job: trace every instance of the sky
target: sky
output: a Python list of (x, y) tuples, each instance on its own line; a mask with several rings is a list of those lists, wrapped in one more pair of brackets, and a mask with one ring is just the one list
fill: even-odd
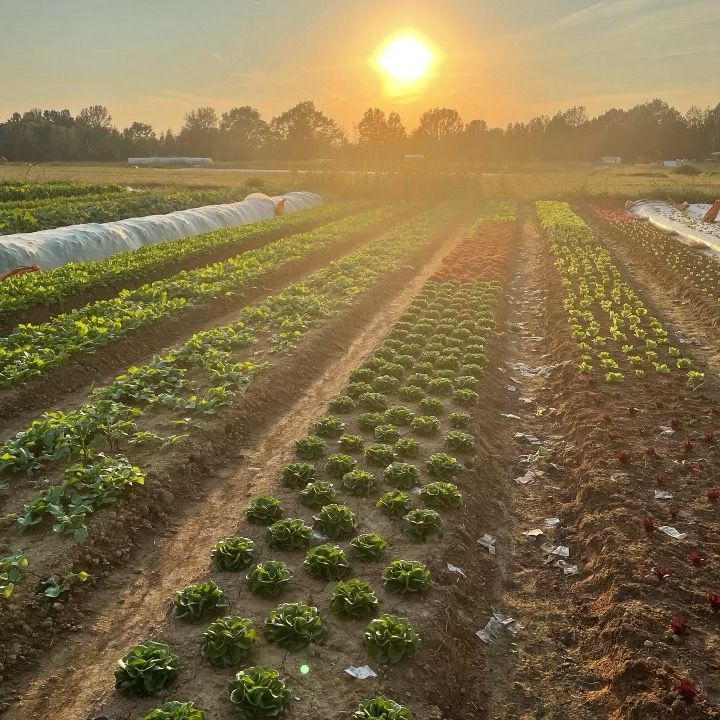
[[(494, 127), (581, 104), (593, 115), (611, 107), (627, 107), (660, 96), (683, 111), (692, 105), (714, 106), (720, 103), (720, 0), (364, 0), (7, 0), (0, 0), (0, 118), (35, 107), (77, 110), (89, 104), (106, 104), (119, 128), (138, 120), (152, 124), (158, 130), (181, 127), (184, 112), (208, 104), (220, 113), (236, 105), (254, 105), (267, 119), (308, 98), (345, 128), (351, 138), (363, 111), (372, 105), (399, 112), (408, 129), (413, 127), (421, 111), (434, 106), (455, 107), (466, 122), (481, 117)], [(424, 39), (437, 53), (430, 78), (404, 92), (391, 89), (372, 61), (385, 41), (400, 30), (410, 30)]]

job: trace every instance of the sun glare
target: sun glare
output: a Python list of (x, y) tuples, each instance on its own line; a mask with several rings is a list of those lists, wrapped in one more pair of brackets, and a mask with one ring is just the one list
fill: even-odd
[(421, 79), (426, 75), (433, 60), (433, 53), (426, 43), (414, 35), (402, 35), (392, 39), (383, 47), (378, 58), (379, 64), (382, 69), (391, 80), (401, 84), (409, 84)]

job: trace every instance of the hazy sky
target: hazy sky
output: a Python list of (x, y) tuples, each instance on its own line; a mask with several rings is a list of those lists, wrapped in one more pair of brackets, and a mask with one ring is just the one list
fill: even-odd
[[(140, 119), (160, 129), (180, 127), (183, 114), (197, 105), (211, 105), (221, 112), (234, 105), (254, 104), (267, 119), (301, 100), (311, 99), (350, 131), (368, 105), (399, 111), (409, 128), (423, 109), (437, 105), (456, 107), (466, 121), (483, 117), (493, 126), (582, 103), (590, 113), (661, 97), (685, 111), (692, 104), (713, 106), (720, 102), (720, 0), (89, 0), (0, 0), (0, 118), (34, 107), (70, 109), (74, 113), (87, 104), (106, 104), (119, 127)], [(385, 38), (406, 26), (415, 29), (439, 51), (435, 74), (411, 96), (390, 97), (370, 61)]]

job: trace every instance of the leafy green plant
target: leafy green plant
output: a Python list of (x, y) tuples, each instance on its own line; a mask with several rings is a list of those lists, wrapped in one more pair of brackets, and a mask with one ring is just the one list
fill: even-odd
[(470, 426), (471, 422), (471, 417), (469, 413), (463, 412), (452, 412), (449, 417), (450, 427), (457, 429), (465, 429)]
[(432, 508), (448, 508), (457, 507), (461, 504), (462, 496), (455, 484), (441, 481), (436, 481), (423, 486), (420, 492), (421, 498), (425, 504)]
[(384, 414), (384, 422), (399, 426), (404, 426), (409, 425), (414, 415), (412, 411), (408, 407), (401, 405), (394, 405), (387, 409)]
[(292, 571), (284, 562), (272, 560), (269, 560), (264, 562), (256, 564), (246, 577), (251, 592), (262, 597), (277, 597), (289, 584), (293, 577)]
[(380, 562), (384, 557), (388, 542), (381, 536), (372, 532), (359, 535), (351, 541), (352, 555), (356, 558), (366, 562)]
[(353, 370), (350, 374), (349, 378), (351, 382), (362, 382), (369, 383), (375, 378), (376, 374), (372, 369), (365, 367), (361, 367)]
[(395, 457), (394, 451), (392, 445), (382, 444), (375, 444), (365, 449), (365, 460), (367, 464), (374, 466), (385, 467), (394, 461)]
[(90, 577), (86, 571), (83, 570), (78, 572), (70, 572), (59, 578), (53, 575), (42, 582), (43, 594), (47, 597), (54, 598), (58, 597), (61, 593), (69, 591), (74, 583), (78, 582), (82, 583), (87, 581)]
[(263, 525), (269, 525), (282, 517), (283, 513), (282, 507), (280, 502), (276, 497), (265, 495), (261, 495), (253, 499), (246, 508), (245, 513), (247, 520), (253, 523)]
[(378, 375), (371, 383), (374, 390), (380, 393), (391, 393), (397, 391), (400, 385), (400, 380), (392, 375)]
[(469, 388), (455, 388), (451, 395), (452, 399), (458, 404), (466, 406), (473, 405), (477, 403), (479, 399), (479, 396), (477, 392)]
[(224, 571), (238, 571), (246, 568), (252, 563), (255, 553), (255, 544), (251, 539), (239, 536), (235, 536), (220, 540), (213, 547), (211, 551), (211, 558), (214, 566), (217, 570)]
[(421, 639), (407, 619), (387, 614), (383, 614), (378, 618), (371, 621), (365, 629), (363, 645), (369, 656), (381, 664), (396, 663), (407, 657), (412, 656), (421, 643)]
[(338, 582), (331, 597), (330, 604), (332, 610), (342, 617), (350, 619), (365, 619), (371, 617), (377, 610), (379, 603), (374, 591), (370, 585), (359, 579), (350, 579), (352, 580)]
[(305, 570), (313, 577), (320, 580), (336, 580), (344, 577), (348, 574), (350, 567), (349, 562), (345, 553), (340, 547), (335, 545), (326, 544), (312, 548), (307, 552), (304, 563)]
[(372, 431), (379, 425), (385, 421), (385, 417), (384, 413), (378, 412), (370, 412), (366, 413), (363, 413), (358, 416), (357, 422), (360, 429), (367, 432)]
[(277, 521), (269, 526), (267, 533), (267, 540), (269, 546), (276, 549), (291, 550), (298, 550), (308, 547), (312, 539), (312, 528), (301, 519), (286, 518)]
[(367, 411), (385, 411), (388, 406), (387, 398), (383, 394), (376, 392), (366, 392), (361, 395), (359, 399), (359, 404), (361, 408)]
[(433, 397), (425, 397), (417, 404), (421, 411), (427, 415), (436, 416), (443, 414), (444, 410), (444, 405), (440, 399)]
[(251, 620), (242, 617), (228, 616), (219, 619), (211, 623), (203, 635), (202, 648), (202, 656), (214, 666), (223, 667), (237, 666), (247, 658), (256, 640), (256, 633)]
[(334, 502), (337, 496), (337, 492), (331, 483), (324, 481), (315, 481), (307, 485), (301, 492), (301, 503), (306, 506), (312, 508), (319, 508)]
[(412, 508), (412, 502), (410, 496), (406, 493), (399, 490), (394, 490), (383, 494), (376, 504), (377, 508), (386, 515), (393, 518), (400, 518), (405, 516)]
[[(453, 387), (453, 383), (451, 379), (443, 377), (435, 377), (429, 381), (426, 388), (427, 392), (436, 395), (449, 395)], [(429, 412), (433, 412), (431, 409)]]
[(270, 612), (265, 622), (265, 634), (269, 641), (275, 642), (286, 650), (299, 650), (312, 643), (321, 643), (326, 635), (326, 628), (317, 608), (299, 602), (282, 604)]
[(345, 427), (345, 423), (339, 419), (333, 416), (329, 416), (316, 421), (314, 428), (315, 435), (325, 438), (338, 438), (344, 431)]
[(352, 717), (352, 720), (412, 720), (412, 715), (407, 708), (382, 695), (378, 697), (362, 701)]
[(400, 431), (395, 425), (389, 424), (382, 424), (375, 427), (374, 432), (374, 437), (378, 442), (392, 444), (400, 438)]
[(29, 564), (28, 558), (23, 554), (21, 550), (17, 550), (12, 555), (0, 558), (0, 598), (8, 598), (12, 595), (15, 585), (21, 578)]
[(425, 436), (429, 436), (438, 432), (440, 424), (439, 419), (434, 416), (416, 416), (411, 423), (411, 430), (420, 435)]
[(356, 435), (344, 434), (338, 439), (338, 445), (341, 450), (346, 453), (361, 453), (364, 449), (364, 441), (362, 437)]
[(245, 720), (264, 720), (268, 718), (275, 718), (282, 714), (289, 706), (292, 694), (276, 669), (264, 666), (252, 666), (238, 672), (230, 683), (228, 688), (230, 701), (237, 709)]
[(175, 593), (172, 602), (172, 615), (177, 618), (191, 622), (200, 621), (225, 610), (227, 606), (223, 593), (211, 579), (211, 581), (194, 583)]
[(159, 708), (153, 709), (143, 716), (143, 720), (206, 720), (205, 712), (195, 707), (194, 703), (188, 702), (171, 701), (165, 703)]
[(454, 475), (459, 472), (462, 466), (455, 458), (444, 453), (436, 453), (429, 458), (426, 464), (427, 470), (431, 477), (435, 477), (443, 479)]
[(284, 486), (292, 488), (300, 488), (304, 487), (315, 479), (315, 466), (310, 463), (304, 462), (292, 462), (284, 465), (281, 471), (281, 479)]
[(325, 536), (331, 539), (337, 539), (352, 534), (357, 527), (357, 520), (355, 515), (347, 506), (340, 504), (330, 504), (322, 507), (318, 514), (313, 518), (316, 529)]
[(413, 438), (401, 438), (394, 444), (393, 448), (397, 456), (407, 458), (413, 458), (418, 456), (420, 449), (418, 441)]
[(398, 394), (401, 399), (410, 402), (417, 402), (421, 400), (425, 397), (425, 391), (418, 385), (411, 385), (407, 384), (399, 389)]
[(377, 486), (377, 481), (375, 477), (372, 473), (365, 471), (356, 469), (346, 473), (343, 477), (343, 489), (350, 494), (354, 496), (359, 496), (363, 495), (368, 496)]
[(349, 455), (343, 454), (331, 454), (325, 466), (325, 471), (330, 477), (337, 478), (341, 478), (346, 474), (354, 470), (357, 465), (357, 461)]
[(324, 456), (327, 450), (326, 443), (319, 437), (315, 435), (310, 435), (295, 441), (294, 446), (295, 453), (301, 460), (316, 460)]
[(115, 671), (115, 688), (120, 691), (139, 696), (149, 695), (164, 688), (176, 679), (178, 658), (171, 653), (170, 649), (167, 645), (151, 641), (147, 641), (134, 647), (118, 661)]
[(444, 437), (444, 445), (447, 450), (459, 452), (472, 450), (474, 446), (474, 438), (469, 434), (463, 431), (457, 430), (452, 430)]
[(417, 594), (426, 592), (429, 588), (431, 583), (431, 574), (428, 568), (420, 562), (407, 560), (394, 560), (383, 570), (382, 575), (385, 587), (391, 592), (398, 594)]
[(453, 379), (453, 385), (454, 389), (470, 389), (474, 390), (478, 385), (478, 379), (471, 375), (463, 375), (457, 377)]
[(387, 484), (399, 489), (410, 489), (416, 486), (419, 482), (421, 474), (420, 469), (410, 463), (398, 462), (394, 462), (387, 466), (384, 472), (384, 479)]
[(403, 529), (407, 535), (418, 541), (425, 541), (442, 535), (443, 529), (443, 523), (441, 517), (436, 511), (428, 509), (416, 509), (408, 512), (403, 518)]
[[(356, 381), (348, 384), (346, 391), (347, 395), (351, 397), (351, 399), (358, 400), (363, 395), (373, 391), (372, 385), (364, 381)], [(374, 378), (374, 372), (372, 376)]]
[(355, 401), (348, 395), (340, 395), (330, 400), (328, 405), (330, 412), (344, 414), (352, 412), (355, 407)]

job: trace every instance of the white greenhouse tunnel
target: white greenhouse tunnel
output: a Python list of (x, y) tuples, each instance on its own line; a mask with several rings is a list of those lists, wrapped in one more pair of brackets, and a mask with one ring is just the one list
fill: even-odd
[(712, 222), (702, 221), (703, 217), (711, 206), (707, 204), (691, 204), (683, 211), (666, 202), (658, 200), (640, 200), (635, 202), (627, 202), (626, 211), (633, 216), (646, 219), (653, 225), (664, 232), (675, 234), (687, 242), (706, 247), (720, 253), (720, 222), (716, 221)]
[(37, 264), (44, 271), (73, 261), (89, 261), (102, 259), (118, 253), (137, 249), (145, 245), (157, 244), (221, 229), (235, 227), (276, 217), (278, 204), (284, 204), (284, 214), (316, 207), (322, 204), (322, 198), (316, 193), (301, 191), (273, 197), (257, 193), (250, 195), (240, 202), (208, 206), (172, 212), (164, 215), (153, 215), (110, 222), (73, 225), (35, 232), (0, 236), (0, 273), (22, 266)]

